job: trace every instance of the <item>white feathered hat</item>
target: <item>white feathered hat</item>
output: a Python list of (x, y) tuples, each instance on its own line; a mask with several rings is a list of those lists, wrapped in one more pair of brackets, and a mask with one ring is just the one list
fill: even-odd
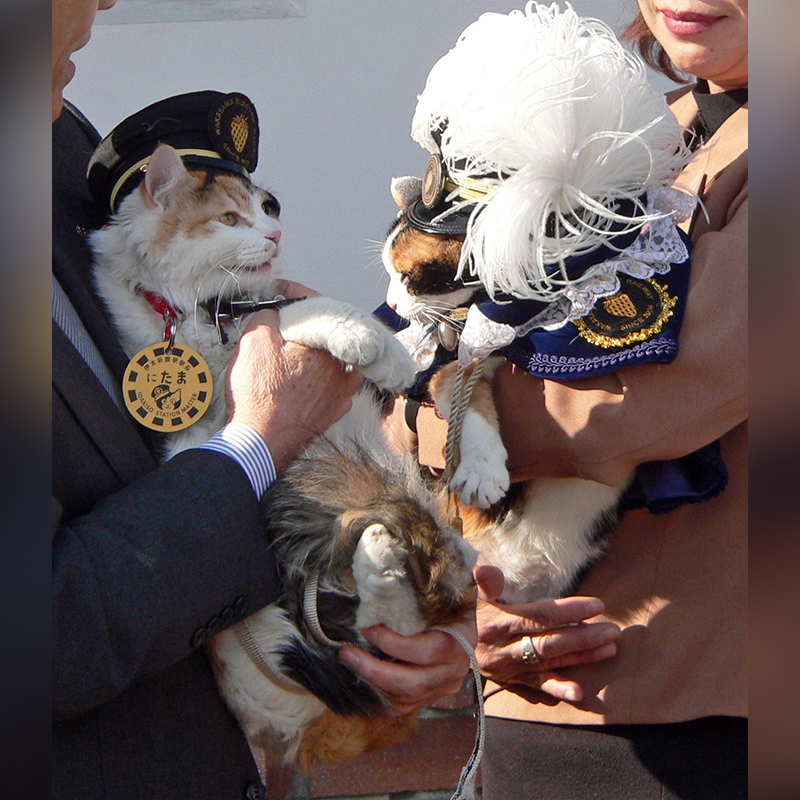
[(568, 261), (605, 245), (613, 250), (621, 235), (639, 232), (650, 222), (670, 215), (647, 201), (648, 189), (670, 186), (690, 157), (682, 130), (663, 97), (648, 83), (644, 61), (623, 48), (609, 27), (599, 20), (580, 18), (569, 4), (565, 9), (529, 2), (523, 11), (484, 14), (461, 34), (455, 46), (435, 64), (419, 97), (412, 124), (412, 137), (432, 154), (423, 185), (423, 197), (434, 222), (471, 208), (460, 267), (479, 279), (493, 297), (497, 291), (521, 298), (552, 300), (591, 273), (591, 267), (577, 277)]

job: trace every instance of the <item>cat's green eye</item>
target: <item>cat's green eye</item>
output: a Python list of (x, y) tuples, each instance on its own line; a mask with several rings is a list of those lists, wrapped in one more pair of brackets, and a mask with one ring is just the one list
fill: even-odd
[(226, 225), (230, 226), (234, 226), (238, 219), (238, 215), (233, 212), (225, 212), (218, 217), (219, 221)]

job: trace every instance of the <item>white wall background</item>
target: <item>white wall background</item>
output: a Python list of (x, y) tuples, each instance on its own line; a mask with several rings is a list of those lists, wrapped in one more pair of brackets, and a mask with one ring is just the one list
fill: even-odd
[[(355, 302), (370, 311), (382, 301), (386, 283), (376, 250), (397, 210), (388, 191), (392, 176), (422, 173), (428, 154), (409, 138), (416, 98), (432, 65), (453, 46), (459, 33), (484, 11), (508, 12), (524, 5), (524, 0), (307, 0), (304, 18), (115, 25), (95, 24), (91, 43), (73, 57), (78, 73), (64, 94), (90, 118), (103, 136), (126, 116), (155, 101), (174, 94), (207, 89), (244, 92), (256, 103), (261, 123), (261, 153), (254, 180), (277, 195), (283, 207), (284, 253), (281, 261), (287, 273), (327, 295)], [(635, 15), (636, 0), (572, 0), (577, 13), (602, 18), (618, 32)], [(655, 82), (665, 91), (671, 85), (663, 78)], [(118, 0), (119, 7), (135, 0)]]

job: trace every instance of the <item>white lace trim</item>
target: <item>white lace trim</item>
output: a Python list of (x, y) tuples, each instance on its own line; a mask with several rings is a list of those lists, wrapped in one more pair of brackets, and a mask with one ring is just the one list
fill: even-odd
[(395, 338), (400, 342), (415, 361), (418, 371), (423, 371), (431, 366), (439, 342), (435, 333), (437, 328), (433, 325), (424, 325), (418, 322), (411, 322), (409, 326), (395, 334)]
[(510, 325), (493, 321), (484, 315), (476, 305), (472, 305), (469, 309), (458, 347), (458, 360), (460, 365), (465, 367), (469, 365), (473, 358), (484, 358), (494, 351), (512, 343), (517, 335), (515, 328)]

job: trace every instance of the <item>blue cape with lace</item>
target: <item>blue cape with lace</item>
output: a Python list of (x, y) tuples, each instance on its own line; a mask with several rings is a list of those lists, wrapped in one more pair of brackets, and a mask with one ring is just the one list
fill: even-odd
[[(688, 258), (659, 275), (647, 278), (621, 274), (616, 294), (597, 299), (588, 314), (573, 321), (561, 321), (549, 330), (530, 321), (546, 319), (553, 306), (539, 301), (500, 297), (480, 300), (469, 309), (473, 325), (488, 327), (489, 333), (481, 330), (475, 341), (501, 342), (514, 332), (509, 343), (488, 351), (500, 354), (536, 377), (554, 380), (579, 380), (646, 363), (670, 363), (678, 354), (680, 332), (689, 282), (690, 263)], [(646, 508), (653, 513), (663, 513), (687, 504), (711, 499), (724, 489), (729, 477), (717, 441), (678, 459), (645, 463), (637, 466), (635, 478), (624, 501), (627, 508)], [(440, 367), (456, 358), (457, 354), (438, 345), (406, 394), (411, 400), (426, 400), (428, 380)], [(409, 328), (410, 323), (384, 304), (375, 311), (378, 318), (398, 332)], [(431, 326), (430, 337), (436, 337), (435, 326)], [(688, 252), (689, 240), (681, 234)]]

